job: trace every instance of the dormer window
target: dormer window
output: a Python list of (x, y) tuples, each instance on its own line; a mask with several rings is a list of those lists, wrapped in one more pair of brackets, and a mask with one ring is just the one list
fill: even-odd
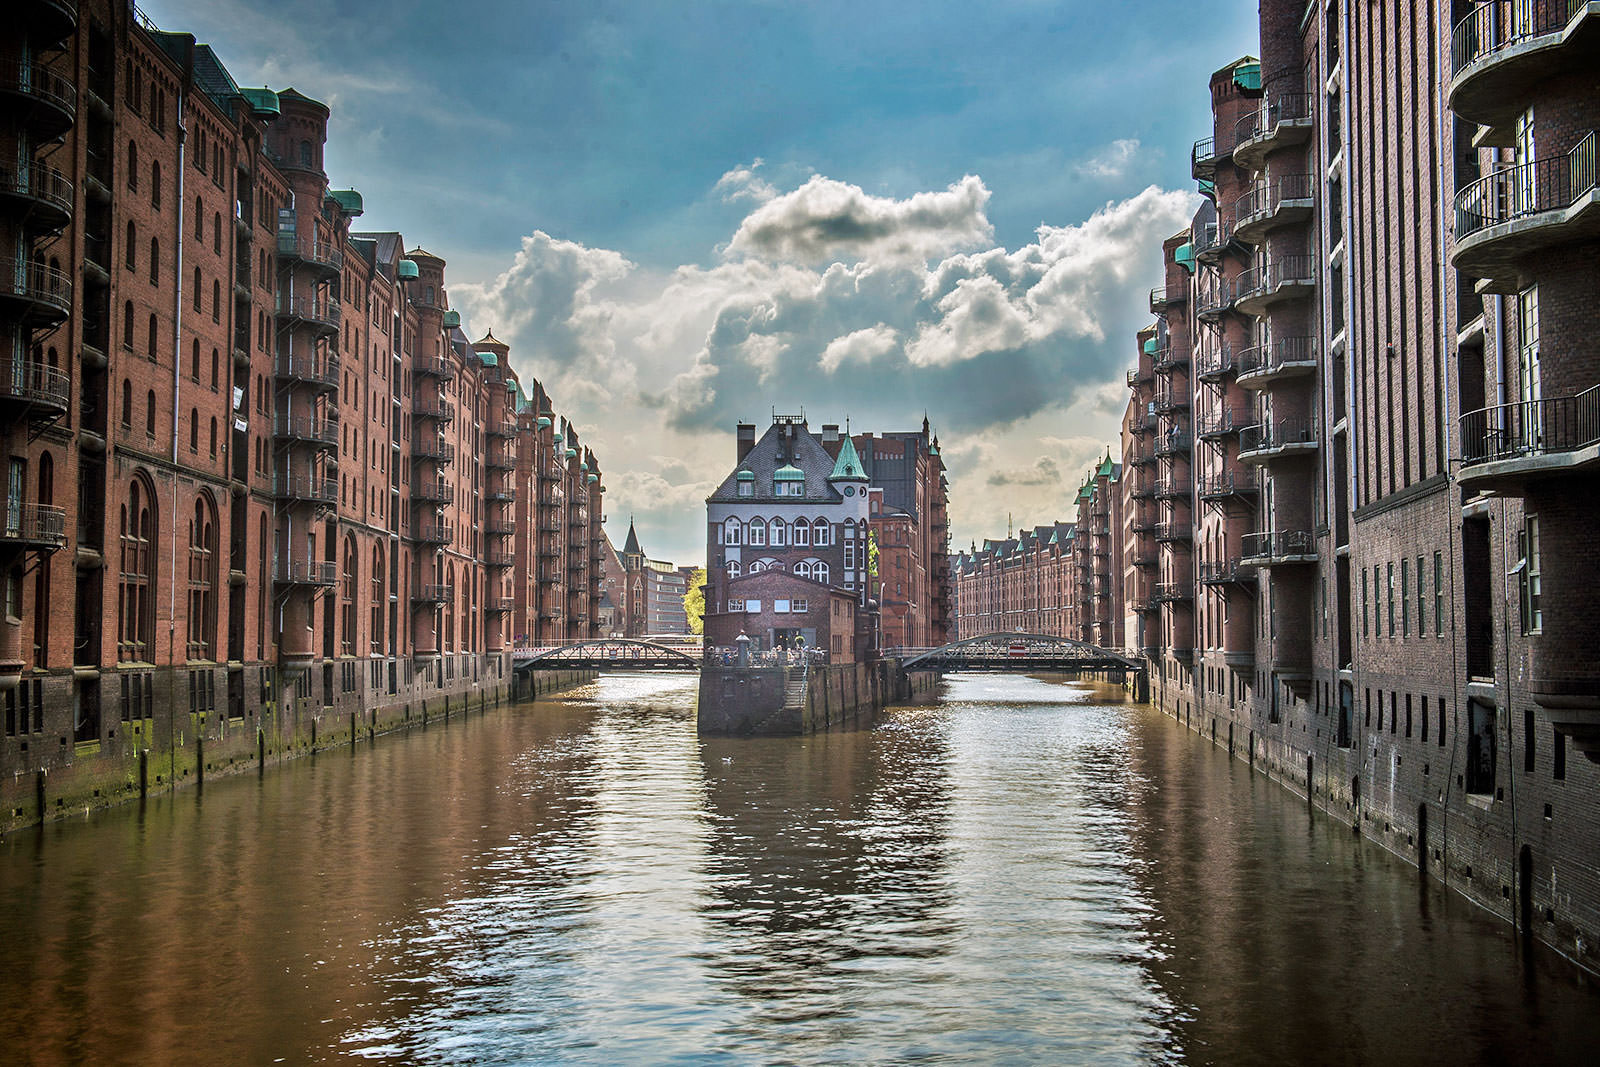
[(737, 492), (738, 497), (752, 497), (754, 488), (755, 476), (752, 471), (740, 469), (736, 474)]

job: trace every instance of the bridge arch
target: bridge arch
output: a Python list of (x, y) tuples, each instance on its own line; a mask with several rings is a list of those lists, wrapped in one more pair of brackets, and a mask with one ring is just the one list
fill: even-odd
[(607, 669), (699, 671), (702, 660), (700, 653), (637, 638), (597, 638), (564, 645), (516, 650), (513, 655), (515, 671), (522, 672), (541, 670), (594, 670)]
[(1110, 670), (1144, 671), (1146, 665), (1141, 661), (1088, 643), (1054, 635), (1019, 632), (996, 631), (929, 649), (905, 650), (911, 654), (900, 663), (903, 670), (957, 670), (964, 669), (1021, 671), (1034, 670), (1083, 671)]

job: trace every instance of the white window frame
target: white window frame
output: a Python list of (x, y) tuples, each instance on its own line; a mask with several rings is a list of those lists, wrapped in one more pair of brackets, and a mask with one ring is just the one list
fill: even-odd
[(724, 522), (726, 544), (730, 546), (738, 546), (742, 544), (742, 523), (736, 517), (730, 517)]
[(794, 547), (809, 547), (811, 527), (807, 520), (802, 519), (795, 522), (792, 529), (792, 543)]
[(764, 547), (766, 543), (766, 524), (764, 519), (753, 519), (748, 523), (747, 536), (747, 544), (751, 546)]
[(775, 518), (769, 521), (769, 544), (773, 547), (786, 547), (788, 542), (787, 531), (787, 524), (780, 518)]

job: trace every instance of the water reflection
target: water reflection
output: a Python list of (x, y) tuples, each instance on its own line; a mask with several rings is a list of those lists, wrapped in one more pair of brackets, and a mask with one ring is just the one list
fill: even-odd
[(412, 1063), (831, 1062), (1144, 1062), (1419, 1061), (1576, 1060), (1585, 1053), (1597, 997), (1561, 961), (1517, 945), (1506, 927), (1458, 900), (1418, 889), (1416, 875), (1174, 723), (1094, 686), (1005, 676), (952, 676), (936, 704), (892, 710), (870, 729), (803, 739), (697, 739), (692, 680), (617, 676), (554, 701), (494, 712), (240, 779), (0, 840), (0, 1027), (8, 1062), (374, 1061)]

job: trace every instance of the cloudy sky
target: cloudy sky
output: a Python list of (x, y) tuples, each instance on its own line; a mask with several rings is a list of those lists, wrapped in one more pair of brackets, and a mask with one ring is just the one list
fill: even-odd
[(651, 555), (686, 563), (703, 557), (703, 499), (732, 467), (734, 423), (805, 411), (813, 425), (849, 420), (856, 430), (912, 429), (929, 416), (949, 464), (956, 544), (1070, 516), (1069, 493), (1114, 437), (1127, 395), (1121, 379), (1159, 273), (1159, 241), (1182, 225), (1197, 204), (1188, 172), (1189, 143), (1208, 132), (1207, 75), (1256, 45), (1252, 0), (985, 0), (981, 3), (770, 0), (381, 0), (140, 0), (154, 22), (213, 44), (240, 85), (293, 86), (333, 107), (327, 166), (332, 184), (364, 192), (367, 229), (393, 229), (448, 260), (449, 297), (474, 337), (490, 329), (511, 345), (518, 373), (540, 378), (598, 455), (606, 475), (608, 530), (619, 545), (631, 514)]

